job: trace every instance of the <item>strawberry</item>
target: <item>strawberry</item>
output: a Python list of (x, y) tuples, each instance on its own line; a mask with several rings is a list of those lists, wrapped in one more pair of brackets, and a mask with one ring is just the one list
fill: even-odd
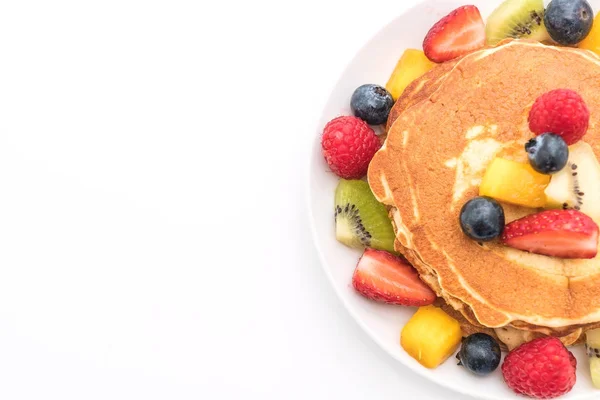
[(563, 258), (593, 258), (597, 255), (599, 227), (588, 215), (576, 210), (548, 210), (516, 220), (505, 226), (501, 239), (504, 244), (511, 247), (538, 254)]
[(429, 31), (426, 36), (423, 43), (423, 50), (428, 59), (437, 63), (444, 62), (464, 55), (481, 48), (485, 45), (485, 26), (479, 11), (477, 7), (473, 5), (467, 5), (456, 9), (436, 23)]
[(354, 288), (364, 296), (370, 299), (391, 304), (411, 306), (423, 306), (432, 304), (436, 298), (436, 294), (420, 279), (417, 271), (402, 258), (383, 251), (367, 248), (359, 261), (354, 273), (352, 281)]
[(501, 368), (504, 379), (507, 384), (514, 392), (534, 398), (547, 399), (558, 397), (567, 393), (572, 389), (576, 381), (576, 360), (571, 352), (556, 337), (543, 337), (523, 344), (510, 352), (505, 358)]

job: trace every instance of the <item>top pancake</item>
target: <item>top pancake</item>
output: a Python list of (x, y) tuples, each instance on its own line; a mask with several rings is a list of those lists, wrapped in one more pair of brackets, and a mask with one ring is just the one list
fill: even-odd
[[(584, 98), (591, 112), (590, 126), (585, 139), (593, 148), (596, 156), (600, 156), (600, 59), (589, 52), (522, 41), (513, 41), (498, 47), (475, 52), (454, 63), (437, 67), (406, 90), (414, 94), (403, 98), (402, 110), (395, 107), (386, 143), (371, 162), (368, 177), (373, 192), (380, 201), (398, 210), (394, 213), (398, 250), (405, 254), (425, 279), (448, 303), (470, 307), (464, 315), (471, 315), (481, 324), (488, 327), (500, 327), (508, 324), (557, 328), (600, 322), (600, 257), (592, 260), (566, 260), (526, 253), (491, 242), (482, 246), (464, 236), (457, 221), (460, 208), (469, 199), (478, 195), (478, 186), (489, 162), (496, 156), (522, 161), (526, 160), (524, 145), (532, 136), (527, 124), (528, 110), (539, 95), (556, 88), (571, 88)], [(536, 210), (504, 205), (507, 222), (531, 213)]]

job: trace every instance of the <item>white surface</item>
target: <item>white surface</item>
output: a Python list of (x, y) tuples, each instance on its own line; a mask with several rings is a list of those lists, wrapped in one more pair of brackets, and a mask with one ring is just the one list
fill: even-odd
[(305, 177), (316, 122), (339, 75), (361, 45), (413, 2), (402, 0), (277, 2), (273, 1), (229, 2), (105, 0), (101, 2), (20, 0), (0, 4), (0, 399), (307, 399), (461, 399), (413, 373), (383, 352), (354, 322), (335, 295), (320, 266), (310, 235), (305, 204)]

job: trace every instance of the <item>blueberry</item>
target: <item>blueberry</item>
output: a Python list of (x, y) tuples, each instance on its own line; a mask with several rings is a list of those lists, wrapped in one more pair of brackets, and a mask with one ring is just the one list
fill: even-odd
[(547, 30), (553, 40), (563, 45), (574, 45), (582, 41), (589, 33), (592, 27), (594, 15), (590, 4), (585, 0), (552, 0), (548, 5), (545, 12), (544, 21)]
[(501, 357), (501, 352), (500, 347), (497, 341), (489, 335), (482, 333), (475, 333), (463, 339), (461, 347), (456, 357), (460, 360), (459, 365), (461, 365), (474, 374), (483, 376), (489, 374), (495, 370), (499, 365)]
[(468, 201), (462, 208), (460, 212), (460, 224), (463, 231), (468, 237), (477, 241), (489, 241), (501, 235), (505, 224), (505, 216), (502, 206), (494, 199), (487, 197), (477, 197)]
[(351, 107), (354, 115), (372, 125), (379, 125), (386, 122), (390, 111), (394, 104), (391, 94), (384, 88), (378, 85), (370, 84), (366, 84), (357, 88), (354, 92), (351, 99)]
[(531, 166), (537, 171), (543, 174), (553, 174), (563, 169), (567, 164), (569, 153), (568, 146), (561, 136), (551, 133), (545, 133), (528, 141), (525, 146)]

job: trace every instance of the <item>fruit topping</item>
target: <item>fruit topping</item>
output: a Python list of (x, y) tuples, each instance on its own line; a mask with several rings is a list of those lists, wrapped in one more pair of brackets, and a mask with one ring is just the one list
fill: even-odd
[(386, 89), (378, 85), (372, 84), (365, 84), (357, 88), (354, 92), (351, 98), (351, 108), (355, 116), (361, 118), (369, 124), (374, 125), (384, 124), (387, 120), (390, 111), (394, 104), (392, 96)]
[(588, 109), (584, 101), (578, 93), (569, 89), (557, 89), (546, 93), (537, 98), (530, 111), (528, 119), (530, 130), (538, 135), (549, 132), (551, 132), (561, 136), (569, 146), (577, 142), (584, 136), (588, 129), (590, 114)]
[(392, 252), (394, 251), (395, 234), (386, 208), (374, 196), (367, 182), (356, 180), (347, 180), (341, 179), (335, 191), (335, 211), (336, 239), (347, 246), (356, 248), (371, 247)]
[(567, 145), (563, 139), (558, 135), (551, 133), (545, 133), (532, 139), (526, 143), (525, 147), (531, 166), (538, 172), (544, 174), (553, 174), (563, 169), (567, 163), (569, 155), (569, 150)]
[(596, 223), (600, 223), (600, 164), (596, 158), (592, 147), (586, 143), (581, 141), (569, 148), (569, 160), (566, 168), (552, 176), (550, 183), (545, 191), (547, 202), (546, 207), (551, 208), (558, 208), (579, 210), (593, 219)]
[(598, 248), (598, 225), (588, 216), (576, 210), (547, 210), (539, 213), (529, 215), (514, 221), (506, 225), (501, 240), (507, 246), (533, 253), (568, 259), (580, 258), (584, 259), (595, 258)]
[(430, 368), (434, 368), (438, 366), (448, 358), (457, 348), (460, 343), (462, 335), (459, 322), (452, 318), (442, 310), (434, 306), (420, 307), (403, 328), (401, 334), (401, 344), (405, 351), (425, 367)]
[(579, 43), (578, 47), (592, 51), (599, 55), (600, 55), (600, 13), (598, 13), (595, 18), (593, 23), (592, 28), (588, 35), (584, 40)]
[(494, 158), (488, 167), (482, 180), (479, 190), (479, 195), (491, 197), (500, 201), (532, 208), (543, 207), (546, 203), (546, 196), (544, 192), (550, 181), (550, 176), (536, 172), (531, 165), (501, 158)]
[(554, 398), (568, 393), (573, 387), (576, 381), (576, 360), (571, 352), (556, 337), (543, 337), (523, 344), (512, 351), (506, 356), (501, 368), (505, 382), (516, 393), (535, 398), (545, 399)]
[(490, 336), (484, 333), (475, 333), (463, 339), (461, 347), (457, 355), (459, 361), (459, 365), (461, 365), (474, 374), (483, 376), (491, 373), (499, 366), (501, 358), (501, 350), (497, 341)]
[(585, 346), (587, 354), (589, 358), (590, 368), (591, 375), (593, 384), (596, 388), (600, 388), (600, 328), (586, 331), (586, 342)]
[(352, 280), (353, 287), (361, 294), (369, 299), (390, 304), (410, 306), (422, 306), (432, 304), (436, 298), (436, 294), (420, 279), (417, 271), (402, 258), (384, 251), (367, 248), (359, 261), (354, 273)]
[(333, 172), (341, 178), (350, 179), (359, 179), (366, 175), (370, 161), (381, 146), (381, 142), (372, 129), (362, 120), (358, 118), (349, 116), (342, 116), (332, 120), (325, 126), (322, 137), (322, 150), (327, 163)]
[(590, 4), (585, 0), (552, 0), (548, 5), (546, 9), (544, 20), (545, 25), (550, 36), (553, 40), (562, 45), (574, 45), (580, 42), (587, 37), (592, 27), (594, 15)]
[(477, 7), (473, 5), (467, 5), (456, 9), (440, 20), (430, 29), (425, 38), (423, 44), (423, 49), (425, 54), (431, 61), (439, 63), (447, 61), (467, 54), (475, 50), (482, 48), (485, 44), (485, 26)]
[(540, 41), (548, 40), (549, 36), (543, 23), (544, 13), (544, 7), (543, 0), (506, 0), (497, 8), (492, 13), (487, 20), (485, 31), (487, 43), (493, 45), (506, 38), (523, 38)]
[(494, 199), (487, 197), (476, 197), (464, 204), (460, 212), (460, 225), (464, 233), (472, 239), (481, 242), (493, 240), (501, 235), (505, 224), (505, 216), (502, 206)]
[(404, 51), (386, 85), (386, 89), (390, 92), (394, 100), (397, 100), (402, 94), (407, 86), (415, 80), (430, 70), (435, 64), (430, 61), (425, 55), (423, 51), (414, 49), (408, 49)]

